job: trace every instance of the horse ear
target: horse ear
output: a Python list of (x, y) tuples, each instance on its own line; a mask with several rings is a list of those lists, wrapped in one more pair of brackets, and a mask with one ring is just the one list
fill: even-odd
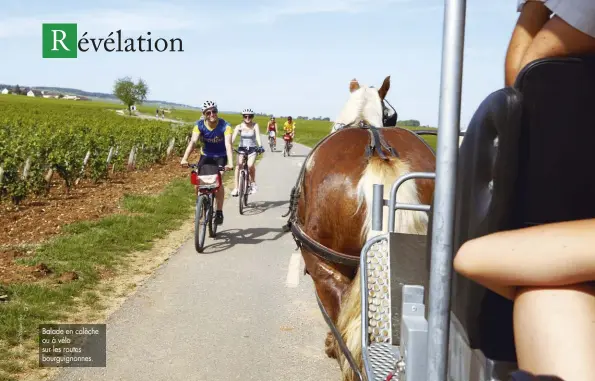
[(360, 86), (357, 80), (355, 78), (351, 80), (349, 88), (350, 92), (353, 92), (359, 89), (360, 87)]
[(384, 100), (385, 97), (389, 90), (390, 86), (390, 76), (387, 76), (384, 80), (382, 85), (378, 92), (381, 99)]

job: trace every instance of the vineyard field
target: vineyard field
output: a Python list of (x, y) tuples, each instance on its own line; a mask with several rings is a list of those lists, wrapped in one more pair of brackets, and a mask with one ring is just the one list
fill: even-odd
[(183, 154), (192, 126), (160, 121), (126, 117), (118, 115), (103, 104), (43, 99), (34, 99), (16, 96), (0, 96), (0, 199), (11, 199), (16, 205), (31, 194), (39, 195), (47, 193), (53, 176), (58, 176), (63, 180), (67, 191), (76, 185), (77, 180), (87, 178), (95, 182), (108, 178), (111, 172), (126, 170), (131, 167), (142, 168), (164, 161), (169, 154)]

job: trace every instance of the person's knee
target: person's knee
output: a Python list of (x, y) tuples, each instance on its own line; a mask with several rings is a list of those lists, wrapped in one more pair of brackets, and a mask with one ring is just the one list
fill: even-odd
[(466, 242), (459, 248), (453, 261), (453, 267), (456, 272), (466, 277), (471, 278), (474, 276), (477, 270), (473, 260), (474, 256), (480, 255), (477, 251), (476, 246), (473, 240), (471, 240)]
[(518, 289), (514, 302), (514, 334), (520, 368), (534, 373), (553, 374), (569, 380), (589, 380), (595, 372), (595, 365), (592, 360), (595, 356), (595, 323), (595, 287), (591, 282), (572, 285), (556, 287), (523, 287)]

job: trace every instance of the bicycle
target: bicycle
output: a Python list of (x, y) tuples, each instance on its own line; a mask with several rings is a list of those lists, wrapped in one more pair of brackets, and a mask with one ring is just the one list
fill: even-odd
[[(234, 148), (233, 150), (239, 155), (243, 158), (243, 164), (239, 167), (238, 186), (239, 210), (239, 214), (243, 215), (244, 208), (248, 206), (249, 185), (251, 182), (249, 169), (248, 165), (247, 154)], [(261, 153), (257, 148), (257, 155)], [(240, 158), (237, 159), (240, 160)]]
[(276, 140), (274, 131), (269, 131), (269, 143), (271, 151), (271, 152), (275, 152), (276, 148)]
[[(189, 164), (188, 166), (192, 168), (191, 177), (191, 183), (198, 186), (198, 195), (196, 200), (195, 219), (195, 248), (197, 252), (202, 253), (204, 249), (204, 245), (207, 225), (209, 230), (209, 236), (213, 239), (216, 235), (218, 225), (214, 223), (216, 206), (216, 192), (221, 188), (222, 182), (222, 177), (221, 172), (227, 171), (225, 167), (217, 166), (218, 172), (213, 175), (198, 175), (198, 164)], [(202, 167), (215, 167), (215, 165), (205, 165)]]
[(286, 156), (290, 156), (290, 151), (292, 147), (291, 138), (289, 135), (285, 134), (283, 137), (285, 144), (283, 154), (284, 158)]

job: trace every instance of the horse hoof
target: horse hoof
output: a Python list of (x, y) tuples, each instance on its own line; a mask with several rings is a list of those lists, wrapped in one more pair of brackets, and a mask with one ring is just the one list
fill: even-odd
[(336, 340), (331, 332), (327, 332), (327, 337), (325, 341), (325, 352), (329, 358), (337, 359), (336, 348)]

